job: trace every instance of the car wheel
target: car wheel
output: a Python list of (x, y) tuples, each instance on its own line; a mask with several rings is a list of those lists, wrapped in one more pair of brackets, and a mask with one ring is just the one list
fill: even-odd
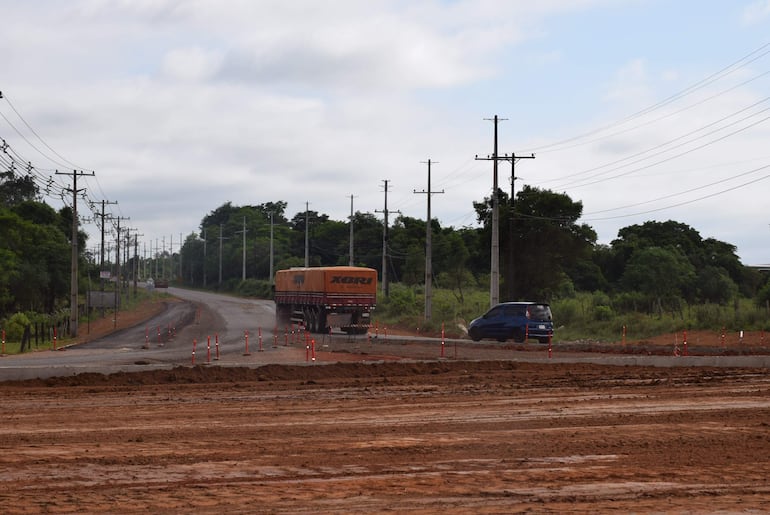
[(549, 338), (547, 337), (542, 337), (537, 340), (542, 344), (546, 344), (549, 343)]
[(517, 343), (524, 343), (525, 341), (525, 336), (522, 330), (517, 328), (513, 330), (512, 335), (512, 339)]
[(477, 330), (471, 329), (469, 332), (469, 336), (473, 341), (477, 342), (481, 340), (481, 336)]

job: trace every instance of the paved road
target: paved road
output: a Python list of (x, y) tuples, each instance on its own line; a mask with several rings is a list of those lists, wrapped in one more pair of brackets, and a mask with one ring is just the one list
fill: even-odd
[[(105, 373), (141, 371), (151, 369), (169, 369), (192, 364), (193, 341), (197, 342), (194, 363), (224, 366), (256, 366), (271, 363), (285, 363), (302, 364), (307, 362), (306, 346), (301, 342), (294, 345), (284, 345), (285, 331), (281, 328), (273, 336), (274, 306), (272, 301), (239, 298), (218, 294), (169, 287), (169, 293), (186, 302), (171, 304), (167, 311), (144, 324), (115, 333), (107, 337), (57, 352), (47, 351), (0, 357), (0, 381), (72, 375), (85, 372)], [(553, 357), (548, 357), (543, 346), (543, 352), (514, 352), (493, 344), (476, 344), (468, 340), (445, 340), (452, 350), (447, 349), (447, 357), (459, 348), (458, 359), (498, 359), (546, 363), (581, 362), (619, 365), (673, 367), (686, 366), (741, 367), (770, 367), (770, 356), (692, 356), (688, 357), (592, 354), (561, 350), (555, 344)], [(366, 337), (335, 336), (334, 345), (319, 337), (319, 349), (342, 351), (330, 359), (352, 354), (364, 354), (375, 360), (379, 356), (397, 356), (418, 360), (439, 358), (440, 340), (422, 338), (416, 343), (413, 338), (391, 336), (368, 342)], [(249, 350), (247, 354), (245, 334), (249, 334)], [(219, 360), (215, 357), (218, 342)]]
[(245, 343), (245, 331), (249, 331), (251, 345), (258, 345), (258, 331), (263, 330), (263, 339), (272, 339), (272, 328), (274, 317), (274, 305), (272, 301), (236, 298), (217, 294), (172, 288), (168, 292), (186, 302), (170, 304), (168, 310), (144, 324), (115, 333), (107, 337), (57, 351), (43, 351), (0, 358), (0, 380), (12, 380), (71, 375), (86, 372), (106, 373), (146, 370), (150, 368), (170, 368), (180, 365), (190, 365), (192, 361), (192, 341), (197, 340), (196, 355), (198, 364), (206, 361), (208, 341), (210, 337), (212, 357), (215, 357), (217, 340), (222, 357), (243, 354)]

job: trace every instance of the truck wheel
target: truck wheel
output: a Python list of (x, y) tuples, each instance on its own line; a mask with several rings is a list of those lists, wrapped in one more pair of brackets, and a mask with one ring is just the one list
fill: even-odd
[(313, 333), (319, 333), (318, 312), (317, 308), (312, 308), (310, 309), (311, 331)]
[(319, 309), (318, 320), (319, 332), (326, 334), (328, 334), (330, 329), (327, 324), (327, 320), (326, 313), (325, 309), (323, 307)]

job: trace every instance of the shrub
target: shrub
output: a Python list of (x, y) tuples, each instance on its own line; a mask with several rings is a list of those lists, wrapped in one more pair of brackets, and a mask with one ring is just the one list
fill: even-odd
[(16, 313), (10, 317), (5, 327), (6, 333), (6, 341), (21, 341), (25, 329), (31, 325), (31, 322), (27, 316), (23, 313)]
[(250, 279), (246, 279), (245, 281), (241, 281), (238, 285), (236, 293), (242, 296), (268, 299), (272, 298), (272, 291), (270, 282), (266, 280)]
[(598, 321), (611, 321), (614, 317), (614, 312), (610, 306), (603, 305), (599, 305), (594, 307), (593, 314), (594, 319)]

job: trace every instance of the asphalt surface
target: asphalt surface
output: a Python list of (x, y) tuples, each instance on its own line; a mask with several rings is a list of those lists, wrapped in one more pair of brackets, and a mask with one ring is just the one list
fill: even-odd
[[(42, 351), (17, 355), (9, 355), (0, 357), (0, 381), (68, 376), (87, 372), (107, 374), (197, 365), (224, 366), (259, 366), (270, 363), (308, 364), (303, 343), (292, 346), (283, 343), (291, 337), (285, 328), (274, 328), (274, 305), (272, 301), (239, 298), (218, 294), (169, 287), (169, 294), (185, 301), (171, 304), (165, 312), (145, 323), (88, 343), (65, 348), (60, 351)], [(439, 339), (389, 336), (386, 342), (381, 339), (373, 343), (364, 336), (353, 338), (337, 335), (335, 349), (323, 337), (319, 337), (319, 349), (368, 354), (375, 360), (378, 354), (418, 360), (451, 358), (468, 359), (500, 359), (531, 362), (558, 363), (591, 363), (632, 366), (680, 367), (685, 366), (734, 367), (770, 367), (770, 356), (695, 356), (681, 357), (560, 352), (557, 343), (553, 354), (548, 355), (545, 346), (534, 352), (519, 352), (503, 351), (499, 345), (486, 343), (476, 344), (468, 340), (445, 340), (446, 350)]]

